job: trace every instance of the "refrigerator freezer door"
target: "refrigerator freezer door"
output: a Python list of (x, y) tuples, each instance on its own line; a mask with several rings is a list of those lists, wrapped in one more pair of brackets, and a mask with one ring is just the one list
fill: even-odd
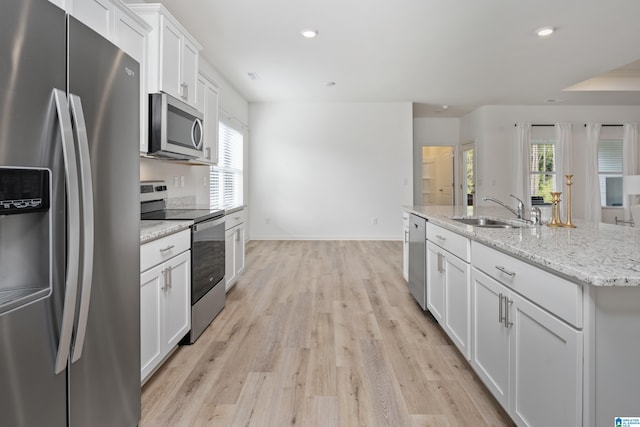
[(139, 97), (139, 64), (85, 25), (69, 17), (69, 98), (80, 97), (84, 114), (92, 175), (95, 233), (92, 285), (84, 340), (81, 357), (70, 366), (70, 426), (117, 427), (136, 426), (140, 418), (140, 306), (139, 269)]
[(0, 293), (8, 288), (35, 286), (47, 290), (46, 297), (6, 312), (0, 315), (0, 424), (10, 426), (66, 426), (66, 370), (58, 375), (53, 372), (60, 330), (65, 271), (65, 193), (60, 132), (57, 124), (53, 93), (54, 88), (65, 89), (65, 13), (49, 2), (30, 0), (4, 0), (0, 17), (0, 167), (42, 168), (50, 171), (51, 197), (49, 211), (0, 216)]

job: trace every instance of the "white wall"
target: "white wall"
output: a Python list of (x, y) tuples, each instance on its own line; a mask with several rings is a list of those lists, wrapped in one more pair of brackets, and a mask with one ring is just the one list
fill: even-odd
[(413, 205), (422, 205), (422, 146), (451, 146), (458, 147), (460, 143), (460, 119), (456, 118), (413, 118), (413, 178), (414, 182), (413, 195)]
[(572, 188), (573, 201), (572, 206), (573, 217), (578, 218), (583, 216), (586, 199), (585, 195), (591, 190), (584, 185), (586, 179), (584, 150), (585, 136), (584, 123), (595, 122), (610, 124), (621, 124), (631, 122), (640, 122), (640, 107), (636, 106), (484, 106), (461, 119), (460, 136), (462, 141), (475, 139), (476, 147), (477, 199), (481, 205), (483, 196), (492, 196), (506, 201), (510, 199), (509, 194), (517, 192), (514, 179), (516, 171), (514, 162), (515, 154), (516, 135), (514, 125), (519, 122), (528, 122), (536, 124), (553, 124), (557, 122), (571, 122), (573, 127), (573, 159), (574, 184)]
[[(250, 103), (249, 114), (251, 125), (249, 160), (251, 168), (249, 204), (250, 208), (251, 239), (402, 239), (401, 206), (412, 204), (412, 107), (410, 103)], [(372, 218), (377, 218), (377, 224), (372, 224)]]

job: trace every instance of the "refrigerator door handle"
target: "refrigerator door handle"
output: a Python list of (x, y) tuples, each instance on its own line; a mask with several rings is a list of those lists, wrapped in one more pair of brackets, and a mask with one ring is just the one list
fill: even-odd
[(65, 181), (67, 192), (67, 259), (64, 304), (60, 334), (54, 369), (56, 375), (65, 370), (68, 361), (73, 330), (77, 295), (79, 261), (80, 241), (80, 200), (77, 167), (72, 128), (67, 99), (65, 92), (59, 89), (52, 89), (60, 128), (64, 163)]
[(89, 154), (88, 139), (85, 119), (80, 97), (69, 93), (69, 99), (76, 137), (79, 166), (81, 199), (82, 203), (82, 222), (83, 226), (81, 230), (82, 244), (82, 265), (80, 299), (77, 324), (73, 346), (71, 362), (77, 361), (81, 356), (85, 339), (89, 307), (90, 303), (93, 271), (94, 239), (94, 219), (92, 174)]

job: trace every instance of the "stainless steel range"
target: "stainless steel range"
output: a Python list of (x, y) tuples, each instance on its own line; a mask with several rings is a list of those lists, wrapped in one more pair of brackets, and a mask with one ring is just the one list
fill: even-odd
[(165, 181), (142, 181), (140, 185), (141, 207), (141, 220), (194, 220), (191, 230), (191, 330), (181, 344), (193, 344), (212, 321), (225, 306), (225, 235), (224, 210), (217, 210), (205, 209), (196, 206), (176, 208), (167, 208), (166, 204), (167, 194), (167, 187)]

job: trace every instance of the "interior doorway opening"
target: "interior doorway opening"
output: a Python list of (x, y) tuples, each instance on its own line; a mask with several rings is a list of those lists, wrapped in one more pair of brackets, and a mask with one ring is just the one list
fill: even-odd
[(455, 164), (454, 147), (450, 146), (422, 146), (422, 205), (455, 205)]
[(474, 206), (475, 202), (475, 164), (474, 149), (475, 144), (472, 143), (468, 144), (463, 144), (461, 151), (461, 162), (462, 168), (461, 191), (463, 199), (463, 205), (468, 206)]

